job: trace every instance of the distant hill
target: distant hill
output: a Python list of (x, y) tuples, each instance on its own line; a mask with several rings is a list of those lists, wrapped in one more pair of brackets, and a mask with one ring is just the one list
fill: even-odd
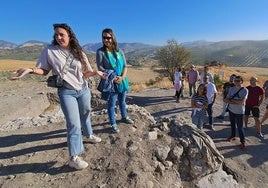
[[(202, 65), (207, 62), (217, 61), (222, 64), (230, 66), (245, 66), (264, 67), (268, 67), (268, 40), (256, 41), (249, 40), (247, 41), (223, 41), (219, 42), (197, 41), (182, 43), (180, 45), (188, 49), (191, 53), (191, 61), (195, 64)], [(17, 45), (6, 41), (0, 40), (0, 59), (10, 59), (33, 60), (37, 60), (43, 47), (47, 45), (48, 43), (32, 40), (26, 42), (20, 45)], [(119, 43), (119, 47), (124, 50), (127, 59), (129, 63), (133, 65), (142, 64), (151, 61), (155, 61), (155, 55), (157, 51), (161, 46), (156, 46), (147, 44), (139, 43)], [(84, 44), (83, 48), (87, 54), (93, 56), (97, 49), (101, 47), (103, 43), (89, 43), (85, 45)]]
[(17, 45), (13, 43), (2, 40), (0, 40), (0, 49), (13, 49), (17, 47), (19, 45)]
[(200, 64), (197, 62), (203, 62), (207, 60), (212, 61), (218, 61), (229, 66), (245, 66), (264, 67), (268, 67), (268, 40), (254, 41), (249, 40), (247, 41), (235, 41), (209, 42), (197, 42), (182, 44), (191, 51), (192, 59), (193, 62), (196, 62), (196, 64)]

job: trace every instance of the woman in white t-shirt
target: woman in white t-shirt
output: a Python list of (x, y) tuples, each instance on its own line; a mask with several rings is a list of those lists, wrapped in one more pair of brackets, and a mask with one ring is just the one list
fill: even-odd
[(89, 164), (81, 158), (77, 156), (84, 151), (82, 135), (82, 129), (84, 134), (87, 138), (87, 142), (99, 143), (102, 139), (94, 135), (91, 124), (91, 95), (86, 78), (91, 76), (98, 75), (105, 79), (105, 74), (100, 71), (94, 71), (90, 65), (88, 59), (71, 28), (66, 24), (53, 24), (54, 32), (52, 44), (46, 47), (45, 47), (40, 56), (35, 68), (22, 68), (17, 71), (17, 76), (12, 77), (11, 80), (19, 79), (28, 74), (47, 75), (51, 70), (53, 75), (59, 75), (63, 80), (63, 86), (58, 89), (58, 94), (60, 101), (61, 107), (66, 119), (67, 135), (67, 143), (70, 157), (69, 166), (79, 170), (86, 168)]

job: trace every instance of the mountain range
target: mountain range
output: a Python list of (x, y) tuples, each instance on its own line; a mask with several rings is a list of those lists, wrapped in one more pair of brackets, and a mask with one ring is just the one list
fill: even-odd
[[(191, 61), (195, 64), (201, 65), (208, 62), (216, 61), (229, 66), (245, 66), (264, 67), (268, 67), (268, 40), (264, 40), (258, 41), (254, 40), (232, 41), (227, 41), (213, 42), (203, 41), (199, 41), (187, 42), (179, 44), (184, 47), (191, 52)], [(13, 43), (2, 40), (0, 40), (0, 59), (11, 59), (32, 60), (36, 60), (44, 46), (49, 44), (41, 41), (31, 40), (19, 45)], [(155, 57), (156, 51), (163, 46), (158, 46), (154, 45), (139, 43), (118, 43), (119, 47), (124, 50), (126, 57), (131, 64), (135, 64), (140, 63), (156, 60)], [(102, 43), (89, 43), (82, 46), (86, 53), (93, 56), (97, 49), (102, 46)]]

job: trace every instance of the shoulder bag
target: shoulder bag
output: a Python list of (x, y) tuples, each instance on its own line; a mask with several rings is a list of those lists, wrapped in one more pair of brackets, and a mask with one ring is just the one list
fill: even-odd
[[(234, 95), (232, 95), (230, 99), (232, 99), (245, 87), (241, 87)], [(226, 108), (226, 112), (229, 112), (229, 103)]]
[(63, 68), (62, 75), (53, 75), (48, 77), (47, 81), (47, 85), (48, 87), (59, 88), (63, 87), (64, 84), (63, 75), (66, 74), (70, 66), (70, 65), (74, 58), (72, 54), (70, 53), (66, 60), (66, 62)]

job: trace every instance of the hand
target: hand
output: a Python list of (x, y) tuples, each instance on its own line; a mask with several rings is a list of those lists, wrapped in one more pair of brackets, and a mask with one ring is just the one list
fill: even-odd
[(27, 74), (33, 71), (31, 70), (33, 69), (27, 68), (22, 68), (13, 73), (18, 75), (15, 76), (8, 79), (12, 80), (16, 80), (21, 78)]
[(119, 83), (123, 80), (123, 77), (119, 76), (117, 76), (114, 80), (114, 82), (118, 84)]
[(100, 76), (101, 78), (106, 80), (107, 78), (108, 80), (107, 74), (101, 71), (96, 71), (96, 74)]

